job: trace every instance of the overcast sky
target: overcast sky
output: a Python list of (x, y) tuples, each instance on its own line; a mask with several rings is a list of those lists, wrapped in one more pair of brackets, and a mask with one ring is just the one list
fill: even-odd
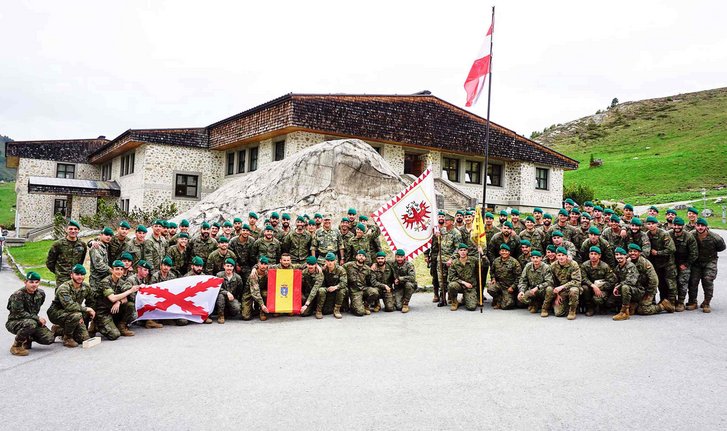
[[(270, 1), (266, 2), (170, 1), (28, 1), (0, 0), (2, 63), (0, 70), (0, 132), (16, 140), (113, 137), (130, 128), (201, 127), (289, 92), (328, 93), (407, 94), (425, 90), (456, 105), (465, 106), (463, 83), (489, 25), (492, 1)], [(527, 136), (534, 130), (594, 113), (617, 96), (621, 102), (727, 86), (727, 3), (715, 1), (608, 1), (494, 1), (497, 9), (494, 38), (492, 120)], [(485, 117), (487, 101), (484, 95), (471, 111)]]

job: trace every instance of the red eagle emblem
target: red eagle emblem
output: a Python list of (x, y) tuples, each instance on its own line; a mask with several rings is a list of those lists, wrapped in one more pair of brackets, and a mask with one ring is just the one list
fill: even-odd
[(426, 230), (428, 226), (431, 216), (431, 212), (425, 200), (419, 203), (412, 201), (406, 205), (406, 211), (402, 216), (402, 220), (406, 228), (419, 232)]

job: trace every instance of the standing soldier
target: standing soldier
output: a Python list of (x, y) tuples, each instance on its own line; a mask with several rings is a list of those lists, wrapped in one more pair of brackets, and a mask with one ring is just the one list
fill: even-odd
[(173, 271), (178, 278), (185, 274), (188, 270), (190, 254), (189, 255), (188, 247), (189, 235), (183, 231), (178, 237), (175, 245), (170, 245), (165, 254), (170, 257), (174, 263)]
[(714, 284), (717, 274), (718, 268), (717, 264), (718, 260), (718, 253), (725, 250), (725, 242), (721, 236), (709, 230), (707, 221), (703, 218), (698, 218), (696, 222), (695, 235), (698, 248), (698, 257), (696, 261), (692, 266), (689, 290), (689, 300), (686, 307), (687, 311), (696, 309), (696, 304), (699, 284), (701, 280), (704, 296), (704, 300), (700, 306), (706, 314), (711, 312), (710, 303), (713, 296)]
[(315, 234), (318, 228), (316, 224), (315, 220), (309, 220), (306, 227), (306, 230), (311, 236), (313, 239), (315, 236)]
[(520, 211), (517, 209), (513, 209), (511, 212), (511, 222), (513, 225), (513, 229), (515, 233), (519, 235), (521, 231), (525, 229), (527, 227), (524, 223), (520, 218)]
[(210, 229), (210, 237), (216, 241), (217, 240), (221, 225), (220, 224), (220, 223), (215, 221), (211, 224)]
[(139, 286), (133, 286), (123, 278), (124, 266), (122, 262), (117, 260), (112, 263), (112, 274), (102, 280), (94, 290), (96, 313), (94, 320), (96, 329), (109, 340), (115, 340), (121, 336), (134, 336), (133, 332), (129, 330), (128, 325), (134, 318), (134, 303), (126, 298), (138, 291)]
[(121, 221), (117, 229), (116, 235), (113, 236), (108, 246), (108, 256), (109, 260), (106, 265), (110, 265), (115, 260), (119, 259), (122, 252), (123, 252), (127, 249), (127, 245), (130, 240), (128, 234), (130, 227), (129, 223), (126, 221)]
[(625, 240), (628, 244), (638, 244), (644, 254), (650, 255), (651, 250), (651, 246), (646, 232), (642, 230), (643, 224), (639, 218), (633, 217), (626, 229)]
[[(580, 226), (576, 228), (576, 232), (573, 236), (572, 241), (578, 252), (581, 246), (585, 240), (589, 238), (589, 230), (591, 226), (590, 216), (584, 212), (581, 216)], [(579, 263), (580, 263), (588, 259), (581, 259), (580, 253), (577, 253), (575, 259)]]
[(532, 248), (531, 244), (529, 240), (521, 239), (521, 254), (517, 259), (522, 269), (529, 263), (530, 263), (531, 257)]
[(257, 222), (259, 218), (256, 213), (251, 211), (248, 215), (248, 224), (250, 228), (250, 235), (256, 240), (263, 234), (258, 226), (257, 228)]
[(344, 249), (339, 230), (331, 229), (331, 217), (327, 213), (323, 218), (322, 227), (317, 230), (312, 241), (311, 250), (312, 254), (320, 258), (325, 256), (329, 253), (333, 253), (338, 256), (342, 261), (344, 257)]
[(458, 294), (463, 293), (463, 303), (468, 311), (475, 311), (478, 301), (478, 271), (476, 259), (471, 259), (468, 255), (468, 248), (466, 244), (460, 243), (458, 247), (458, 257), (450, 266), (447, 274), (448, 280), (448, 291), (451, 304), (450, 311), (456, 311), (461, 303), (458, 300)]
[(572, 239), (575, 233), (575, 228), (569, 224), (569, 214), (567, 210), (561, 209), (558, 213), (558, 218), (557, 222), (553, 226), (553, 231), (560, 231), (565, 239), (566, 240), (572, 242)]
[(531, 256), (531, 262), (526, 264), (519, 278), (518, 287), (518, 294), (517, 298), (519, 302), (528, 306), (529, 313), (536, 313), (544, 301), (547, 288), (553, 286), (552, 272), (550, 272), (549, 265), (543, 263), (542, 253), (537, 250), (533, 250)]
[(573, 208), (569, 213), (568, 220), (568, 224), (575, 229), (573, 231), (577, 231), (580, 225), (580, 221), (581, 215), (580, 211), (576, 208)]
[(291, 218), (288, 213), (282, 213), (282, 221), (281, 223), (283, 227), (276, 229), (276, 239), (282, 243), (283, 239), (291, 232), (290, 224)]
[(542, 222), (544, 211), (540, 208), (537, 207), (533, 209), (533, 217), (535, 221), (535, 227), (538, 228), (542, 226)]
[(607, 241), (602, 237), (599, 228), (595, 226), (590, 226), (588, 233), (588, 238), (584, 240), (580, 246), (580, 260), (583, 262), (587, 262), (590, 258), (590, 248), (594, 246), (598, 247), (601, 252), (601, 259), (608, 265), (612, 267), (616, 264), (613, 255), (611, 247)]
[(566, 249), (569, 257), (574, 260), (577, 254), (577, 251), (574, 244), (569, 241), (564, 239), (562, 232), (557, 230), (552, 233), (551, 241), (553, 245), (557, 248), (562, 247)]
[[(341, 264), (343, 264), (347, 261), (351, 261), (355, 260), (355, 254), (349, 256), (349, 251), (348, 247), (351, 241), (354, 237), (354, 234), (351, 230), (351, 226), (347, 217), (342, 218), (342, 219), (338, 229), (340, 234), (341, 240), (342, 245), (344, 249), (344, 254), (342, 259)], [(354, 254), (356, 251), (354, 249)]]
[(217, 324), (224, 324), (226, 317), (234, 317), (240, 314), (241, 310), (241, 305), (238, 299), (242, 296), (243, 284), (241, 277), (234, 271), (236, 263), (235, 259), (230, 257), (224, 261), (224, 270), (216, 273), (216, 276), (224, 280), (220, 288), (216, 302), (217, 320)]
[(200, 228), (199, 235), (195, 236), (190, 242), (189, 248), (191, 256), (199, 256), (206, 261), (212, 252), (217, 249), (217, 241), (211, 237), (210, 228), (210, 224), (207, 222), (203, 222)]
[(689, 207), (687, 210), (688, 223), (685, 225), (684, 230), (688, 232), (694, 232), (696, 229), (696, 223), (698, 219), (699, 214), (699, 210), (694, 207)]
[(498, 228), (501, 228), (504, 224), (504, 223), (508, 221), (508, 213), (506, 210), (502, 210), (499, 212), (498, 223)]
[(517, 305), (516, 300), (519, 279), (522, 273), (522, 269), (520, 264), (517, 259), (511, 257), (511, 250), (509, 246), (504, 243), (500, 245), (499, 257), (494, 260), (492, 267), (490, 284), (486, 291), (493, 297), (492, 307), (495, 309), (512, 309)]
[(379, 283), (366, 262), (366, 250), (359, 250), (356, 254), (355, 261), (349, 262), (343, 266), (347, 274), (347, 284), (351, 301), (351, 312), (356, 316), (371, 315), (369, 305), (378, 302), (379, 297), (378, 288), (385, 288), (386, 286)]
[(303, 303), (301, 309), (301, 316), (310, 316), (314, 310), (316, 311), (315, 315), (316, 319), (322, 319), (322, 306), (321, 308), (321, 312), (318, 311), (317, 302), (315, 309), (311, 306), (313, 302), (317, 300), (319, 290), (323, 285), (323, 275), (322, 271), (317, 264), (317, 259), (313, 256), (308, 256), (306, 259), (306, 267), (303, 271), (302, 276), (302, 295)]
[(224, 236), (229, 239), (232, 238), (233, 228), (233, 224), (228, 220), (222, 224), (222, 236)]
[(627, 203), (624, 207), (623, 212), (622, 222), (627, 229), (628, 227), (631, 223), (634, 217), (634, 209), (633, 205)]
[(112, 239), (113, 231), (106, 226), (99, 235), (99, 244), (90, 250), (90, 260), (91, 276), (89, 282), (92, 288), (96, 286), (96, 284), (106, 277), (110, 275), (111, 271), (109, 262), (108, 247)]
[(240, 236), (242, 228), (243, 222), (241, 218), (236, 216), (233, 220), (233, 224), (234, 236)]
[[(384, 310), (387, 312), (392, 312), (395, 308), (395, 302), (393, 294), (394, 276), (394, 271), (391, 262), (387, 262), (385, 252), (381, 251), (376, 253), (375, 263), (373, 264), (371, 268), (378, 282), (386, 286), (382, 288), (379, 286), (379, 298), (383, 299), (384, 305)], [(380, 301), (377, 300), (372, 312), (377, 312), (381, 310)], [(438, 280), (434, 279), (438, 283)]]
[[(447, 286), (449, 285), (449, 281), (448, 271), (457, 252), (456, 251), (457, 246), (461, 243), (461, 233), (453, 224), (453, 217), (448, 214), (445, 217), (445, 227), (444, 231), (440, 232), (440, 246), (438, 259), (437, 263), (438, 267), (441, 271), (439, 275), (439, 283), (440, 287)], [(443, 296), (442, 301), (447, 300)]]
[(501, 228), (501, 232), (494, 235), (492, 239), (488, 244), (487, 256), (490, 263), (492, 264), (499, 254), (501, 244), (507, 244), (512, 256), (516, 258), (520, 255), (520, 237), (514, 233), (512, 222), (506, 221)]
[(609, 303), (609, 297), (616, 283), (616, 277), (608, 264), (601, 260), (602, 252), (601, 247), (593, 245), (589, 249), (589, 259), (581, 264), (582, 290), (582, 299), (586, 306), (586, 316), (591, 317), (597, 312), (601, 312), (601, 307)]
[(312, 238), (310, 234), (305, 231), (305, 220), (302, 216), (298, 216), (296, 220), (296, 228), (284, 237), (282, 243), (282, 251), (291, 255), (292, 264), (301, 264), (305, 263), (307, 258), (311, 255), (311, 250)]
[(167, 246), (169, 246), (169, 239), (173, 237), (177, 234), (177, 230), (178, 226), (175, 222), (168, 221), (167, 224), (168, 225), (168, 229), (165, 235), (165, 237), (167, 240)]
[[(439, 294), (440, 288), (438, 271), (439, 272), (437, 255), (439, 255), (441, 237), (440, 233), (444, 226), (445, 212), (440, 210), (438, 213), (438, 224), (434, 228), (434, 233), (430, 241), (430, 246), (427, 251), (424, 252), (427, 265), (429, 272), (432, 277), (433, 291), (433, 298), (432, 302), (437, 303), (440, 301)], [(380, 279), (383, 283), (387, 284), (389, 283)], [(379, 255), (377, 251), (377, 264)], [(383, 297), (382, 292), (379, 295)], [(386, 256), (384, 252), (384, 257)]]
[(640, 247), (636, 244), (631, 243), (628, 251), (629, 257), (636, 267), (639, 273), (639, 282), (644, 291), (644, 295), (638, 302), (636, 310), (640, 315), (651, 315), (666, 311), (673, 314), (675, 307), (667, 298), (663, 298), (657, 305), (654, 305), (654, 300), (658, 288), (659, 282), (657, 274), (651, 262), (642, 256)]
[(359, 222), (361, 223), (368, 224), (370, 228), (366, 229), (371, 233), (368, 235), (370, 242), (370, 249), (372, 253), (378, 253), (381, 249), (380, 234), (380, 230), (377, 224), (373, 223), (369, 224), (369, 220), (368, 216), (364, 215), (359, 215)]
[(597, 227), (601, 232), (608, 226), (608, 221), (603, 216), (603, 208), (600, 206), (595, 206), (593, 210), (591, 225)]
[(258, 259), (258, 263), (253, 267), (248, 280), (248, 284), (251, 298), (258, 306), (260, 310), (259, 317), (260, 321), (265, 321), (269, 318), (267, 317), (268, 309), (266, 305), (267, 295), (267, 280), (269, 260), (266, 256), (262, 256)]
[(213, 275), (223, 271), (226, 264), (226, 260), (230, 258), (236, 261), (237, 257), (234, 252), (229, 250), (229, 242), (228, 238), (224, 236), (220, 236), (218, 242), (218, 249), (214, 251), (209, 255), (206, 263), (205, 272), (206, 274)]
[(314, 216), (314, 223), (316, 227), (316, 230), (322, 226), (323, 219), (323, 215), (318, 213), (315, 213)]
[(54, 336), (63, 335), (63, 345), (70, 348), (76, 347), (81, 343), (89, 338), (88, 332), (83, 319), (86, 314), (92, 320), (95, 316), (95, 311), (85, 303), (91, 296), (91, 287), (84, 280), (87, 271), (79, 263), (72, 268), (71, 279), (55, 289), (55, 297), (48, 311), (48, 317), (53, 324)]
[[(244, 292), (249, 295), (249, 288), (247, 288), (247, 283), (252, 266), (254, 266), (256, 260), (253, 255), (252, 248), (254, 241), (251, 235), (250, 226), (244, 223), (238, 237), (233, 238), (230, 242), (229, 248), (234, 252), (237, 257), (237, 265), (236, 270), (241, 277), (246, 288)], [(245, 307), (250, 305), (251, 301), (246, 301), (243, 297), (242, 307), (243, 315), (243, 319), (249, 320), (252, 310)], [(246, 316), (245, 311), (249, 312)]]
[(543, 249), (547, 248), (547, 245), (552, 244), (551, 240), (552, 234), (555, 230), (552, 226), (552, 214), (546, 213), (543, 217), (542, 222), (542, 226), (539, 228), (542, 233), (543, 239)]
[(368, 257), (371, 252), (370, 245), (370, 239), (366, 232), (367, 228), (363, 223), (359, 223), (354, 227), (355, 236), (348, 240), (347, 251), (346, 253), (348, 262), (356, 260), (356, 257), (359, 250), (363, 250), (366, 251), (366, 265), (371, 266), (371, 259)]
[(691, 268), (698, 258), (698, 248), (696, 240), (693, 234), (684, 230), (684, 220), (677, 216), (673, 221), (673, 229), (669, 233), (675, 245), (675, 251), (674, 258), (677, 271), (677, 288), (678, 298), (675, 307), (675, 311), (680, 312), (685, 310), (685, 301), (689, 287)]
[(541, 317), (548, 317), (549, 309), (554, 301), (554, 313), (556, 317), (562, 317), (567, 314), (567, 320), (574, 320), (576, 317), (576, 313), (578, 305), (582, 280), (580, 268), (576, 262), (571, 259), (566, 249), (561, 246), (556, 249), (556, 262), (549, 266), (553, 277), (553, 287), (548, 287), (541, 313)]
[(535, 228), (535, 219), (531, 216), (527, 216), (524, 222), (525, 228), (519, 232), (519, 236), (521, 240), (527, 240), (530, 242), (532, 250), (537, 250), (542, 252), (544, 248), (545, 244), (543, 242), (543, 232)]
[(11, 354), (18, 356), (27, 356), (29, 348), (34, 341), (41, 344), (48, 345), (53, 343), (55, 336), (46, 326), (46, 320), (38, 315), (45, 300), (45, 292), (39, 286), (41, 278), (38, 273), (31, 271), (26, 274), (25, 286), (15, 292), (9, 297), (7, 308), (9, 312), (6, 328), (10, 333), (16, 335), (14, 342), (10, 350)]
[(152, 256), (153, 253), (152, 248), (153, 246), (150, 241), (145, 239), (147, 232), (147, 228), (142, 225), (138, 225), (135, 231), (135, 237), (131, 241), (127, 242), (126, 251), (132, 255), (135, 261), (142, 260), (146, 260), (147, 256)]
[(583, 209), (585, 213), (592, 217), (593, 216), (594, 206), (593, 202), (589, 201), (585, 201), (583, 205)]
[(337, 257), (332, 251), (325, 255), (325, 264), (323, 268), (323, 285), (319, 290), (316, 313), (320, 311), (324, 314), (328, 314), (329, 306), (333, 303), (333, 314), (336, 319), (342, 319), (340, 311), (342, 305), (347, 299), (347, 274), (345, 269), (336, 263)]
[(677, 303), (676, 272), (676, 267), (674, 261), (675, 245), (670, 235), (664, 230), (660, 228), (658, 220), (653, 215), (646, 218), (647, 236), (651, 247), (651, 251), (647, 258), (653, 265), (659, 279), (659, 292), (660, 300), (667, 299), (673, 304)]
[(614, 250), (619, 247), (625, 249), (628, 245), (625, 238), (626, 235), (625, 230), (622, 226), (620, 222), (620, 218), (615, 214), (610, 216), (609, 221), (610, 222), (609, 227), (602, 231), (602, 237), (609, 243), (610, 247)]
[(66, 230), (66, 236), (54, 242), (49, 250), (46, 262), (46, 266), (56, 277), (56, 287), (70, 279), (70, 273), (73, 267), (77, 264), (83, 264), (87, 251), (87, 245), (78, 239), (78, 234), (80, 230), (80, 224), (74, 220), (69, 220)]
[(664, 227), (664, 229), (668, 231), (669, 230), (673, 229), (674, 224), (673, 224), (675, 219), (677, 216), (677, 212), (673, 209), (667, 209), (666, 212), (666, 217), (665, 215), (666, 221)]
[(494, 216), (491, 212), (486, 212), (485, 217), (485, 226), (486, 242), (489, 243), (492, 239), (495, 234), (500, 232), (500, 229), (494, 225)]
[[(410, 312), (409, 303), (413, 294), (417, 287), (416, 278), (416, 272), (413, 263), (406, 261), (404, 249), (398, 249), (395, 254), (395, 258), (392, 264), (394, 281), (394, 296), (396, 309), (404, 313)], [(376, 304), (379, 303), (377, 298)], [(386, 285), (380, 287), (385, 288)]]
[(261, 256), (266, 256), (270, 264), (277, 264), (281, 251), (281, 245), (279, 241), (273, 237), (275, 229), (272, 225), (266, 225), (263, 232), (263, 237), (256, 240), (253, 246), (253, 255), (258, 261)]
[(152, 235), (149, 240), (151, 245), (151, 255), (146, 255), (144, 259), (148, 262), (155, 268), (159, 268), (161, 261), (166, 254), (167, 246), (167, 241), (162, 234), (164, 221), (158, 219), (153, 222), (152, 229)]

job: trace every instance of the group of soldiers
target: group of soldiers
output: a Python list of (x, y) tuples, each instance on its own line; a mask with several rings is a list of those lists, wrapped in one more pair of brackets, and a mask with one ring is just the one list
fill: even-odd
[[(409, 313), (409, 302), (417, 286), (414, 265), (406, 259), (404, 250), (398, 249), (391, 259), (381, 248), (379, 227), (365, 215), (358, 215), (356, 209), (350, 208), (337, 227), (332, 227), (331, 215), (297, 216), (293, 227), (291, 215), (274, 212), (260, 225), (257, 213), (249, 212), (246, 224), (239, 218), (219, 223), (202, 222), (194, 236), (190, 231), (190, 223), (185, 219), (178, 224), (156, 219), (149, 229), (142, 224), (133, 229), (127, 221), (121, 221), (115, 231), (107, 226), (94, 240), (83, 242), (78, 236), (81, 227), (74, 219), (68, 222), (65, 237), (52, 244), (45, 265), (56, 277), (56, 293), (47, 314), (53, 327), (47, 328), (45, 319), (38, 316), (46, 294), (39, 288), (40, 275), (31, 271), (26, 275), (25, 286), (11, 296), (8, 303), (10, 312), (6, 328), (16, 336), (10, 353), (22, 356), (27, 355), (32, 342), (49, 344), (61, 336), (65, 347), (75, 347), (98, 332), (109, 340), (135, 335), (129, 327), (137, 318), (134, 300), (140, 286), (168, 281), (180, 277), (206, 274), (223, 278), (213, 314), (220, 325), (230, 318), (252, 319), (256, 315), (263, 321), (268, 319), (267, 298), (267, 278), (269, 269), (298, 269), (302, 271), (302, 294), (301, 315), (320, 318), (329, 313), (339, 320), (347, 310), (358, 317), (381, 311)], [(164, 321), (145, 320), (143, 326), (152, 329), (166, 324), (187, 325), (187, 319)], [(90, 275), (82, 264), (90, 254)], [(213, 323), (209, 316), (204, 323)]]
[(633, 205), (625, 204), (622, 217), (587, 200), (580, 208), (572, 199), (567, 199), (555, 217), (535, 207), (532, 214), (522, 218), (518, 209), (499, 212), (497, 224), (493, 213), (487, 212), (484, 218), (485, 247), (480, 246), (474, 224), (475, 216), (474, 209), (460, 210), (453, 216), (439, 211), (438, 224), (427, 259), (434, 282), (434, 301), (458, 310), (462, 293), (462, 302), (468, 310), (474, 310), (484, 299), (483, 289), (492, 297), (492, 307), (498, 309), (527, 308), (532, 314), (540, 311), (541, 317), (548, 317), (552, 309), (555, 315), (573, 320), (580, 309), (587, 316), (612, 312), (614, 320), (627, 320), (633, 314), (650, 315), (662, 312), (678, 312), (697, 309), (698, 286), (702, 284), (704, 299), (699, 306), (705, 314), (710, 312), (719, 251), (725, 250), (725, 243), (721, 236), (709, 230), (709, 224), (693, 206), (687, 209), (687, 222), (678, 216), (675, 210), (668, 209), (663, 223), (658, 219), (659, 209), (652, 205), (643, 219), (635, 216)]

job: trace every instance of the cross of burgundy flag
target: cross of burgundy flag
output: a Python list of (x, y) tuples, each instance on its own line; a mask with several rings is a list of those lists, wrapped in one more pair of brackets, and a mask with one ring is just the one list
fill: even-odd
[(490, 71), (492, 48), (492, 37), (494, 29), (494, 11), (491, 24), (487, 32), (486, 37), (464, 83), (464, 87), (467, 94), (466, 106), (469, 107), (476, 103), (482, 91), (487, 76)]
[(139, 320), (164, 319), (185, 319), (199, 323), (203, 323), (213, 311), (220, 288), (223, 282), (222, 278), (206, 275), (199, 275), (175, 279), (156, 284), (141, 286), (135, 298), (135, 304)]

